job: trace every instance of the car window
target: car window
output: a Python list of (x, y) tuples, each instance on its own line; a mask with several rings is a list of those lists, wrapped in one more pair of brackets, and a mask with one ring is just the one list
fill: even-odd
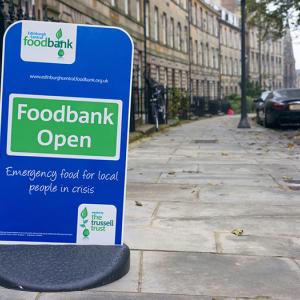
[(267, 96), (265, 100), (269, 100), (273, 98), (273, 94), (271, 91)]
[(261, 96), (261, 98), (264, 102), (270, 94), (270, 91), (265, 91), (267, 92), (263, 92)]
[(284, 89), (282, 90), (278, 90), (276, 91), (277, 97), (292, 98), (300, 98), (300, 89)]

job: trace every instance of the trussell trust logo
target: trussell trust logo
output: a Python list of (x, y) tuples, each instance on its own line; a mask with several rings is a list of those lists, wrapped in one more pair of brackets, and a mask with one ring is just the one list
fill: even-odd
[(27, 21), (22, 22), (21, 57), (24, 61), (54, 63), (65, 64), (70, 64), (74, 63), (76, 56), (76, 37), (77, 29), (76, 25), (72, 24), (52, 23), (53, 22), (46, 23)]

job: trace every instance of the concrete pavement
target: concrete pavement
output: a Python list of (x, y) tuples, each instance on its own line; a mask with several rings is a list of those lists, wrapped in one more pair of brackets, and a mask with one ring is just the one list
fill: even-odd
[[(131, 269), (128, 275), (119, 281), (106, 286), (84, 292), (64, 293), (29, 293), (12, 291), (4, 289), (0, 289), (0, 299), (40, 299), (44, 300), (65, 299), (161, 300), (264, 299), (300, 299), (300, 131), (269, 130), (253, 124), (252, 129), (236, 129), (239, 117), (223, 117), (202, 120), (183, 125), (131, 145), (129, 155), (125, 240), (131, 249)], [(244, 236), (235, 236), (230, 232), (236, 228), (244, 229)]]

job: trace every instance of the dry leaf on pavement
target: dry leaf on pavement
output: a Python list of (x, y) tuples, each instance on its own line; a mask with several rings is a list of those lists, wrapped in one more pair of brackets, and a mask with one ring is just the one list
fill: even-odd
[(244, 231), (243, 229), (237, 228), (235, 229), (231, 232), (231, 233), (237, 236), (242, 236)]

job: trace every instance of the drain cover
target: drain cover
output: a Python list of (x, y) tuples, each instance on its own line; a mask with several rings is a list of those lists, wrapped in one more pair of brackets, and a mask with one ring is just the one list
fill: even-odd
[(288, 182), (287, 183), (300, 185), (300, 180), (289, 179), (284, 181)]
[(192, 143), (201, 144), (206, 144), (206, 143), (208, 144), (217, 143), (217, 140), (216, 139), (213, 139), (209, 140), (193, 140)]
[(300, 191), (300, 185), (290, 185), (287, 187), (291, 190), (296, 191)]

